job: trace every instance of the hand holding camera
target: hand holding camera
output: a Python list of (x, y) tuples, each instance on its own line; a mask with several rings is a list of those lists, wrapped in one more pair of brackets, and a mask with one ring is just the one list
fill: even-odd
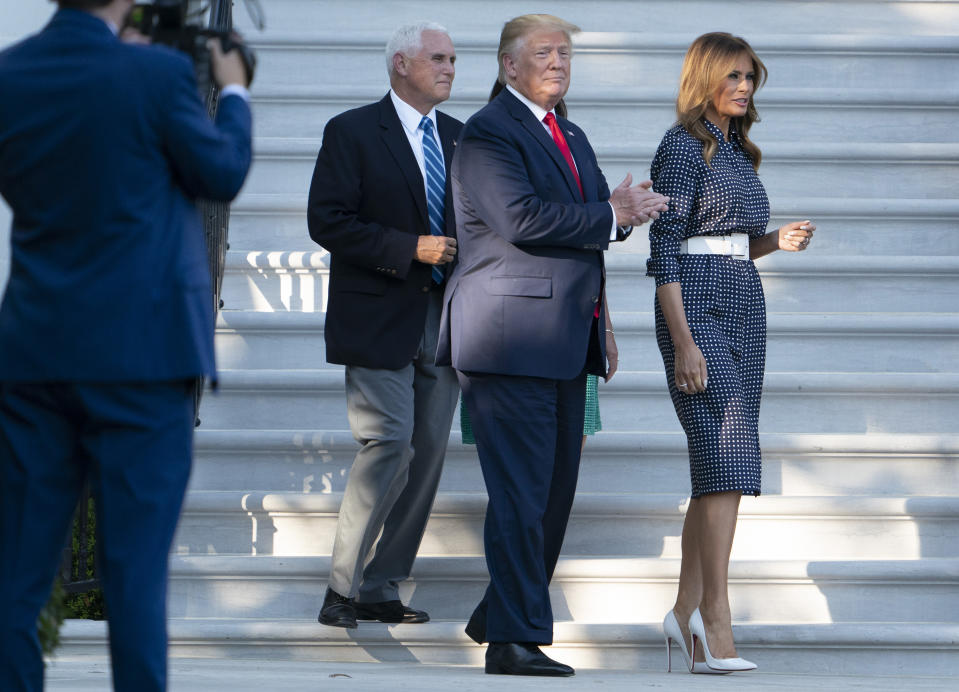
[(157, 43), (167, 45), (186, 53), (195, 64), (201, 92), (205, 92), (211, 77), (220, 89), (232, 83), (248, 87), (253, 79), (256, 62), (255, 52), (234, 32), (202, 27), (199, 22), (203, 17), (189, 13), (189, 2), (185, 0), (154, 0), (150, 2), (136, 3), (131, 10), (121, 36), (125, 41), (139, 43)]
[(210, 52), (210, 62), (212, 75), (218, 87), (223, 88), (232, 84), (238, 84), (248, 88), (252, 80), (252, 68), (248, 69), (247, 64), (241, 50), (237, 49), (239, 42), (234, 39), (231, 45), (224, 47), (226, 40), (218, 38), (210, 38), (206, 45)]

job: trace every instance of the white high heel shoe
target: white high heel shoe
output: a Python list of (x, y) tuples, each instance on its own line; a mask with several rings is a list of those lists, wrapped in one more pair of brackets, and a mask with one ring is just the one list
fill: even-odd
[(706, 666), (715, 671), (722, 672), (749, 671), (757, 668), (756, 664), (740, 657), (716, 659), (711, 655), (706, 637), (704, 624), (698, 607), (690, 618), (689, 624), (692, 640), (692, 650), (695, 655), (697, 640), (701, 643), (705, 654)]
[(710, 668), (703, 662), (696, 662), (692, 661), (683, 636), (677, 619), (671, 609), (666, 615), (663, 622), (663, 628), (666, 640), (667, 656), (667, 672), (671, 672), (671, 643), (674, 642), (678, 643), (686, 667), (691, 673), (704, 674), (725, 674), (731, 671), (714, 670)]

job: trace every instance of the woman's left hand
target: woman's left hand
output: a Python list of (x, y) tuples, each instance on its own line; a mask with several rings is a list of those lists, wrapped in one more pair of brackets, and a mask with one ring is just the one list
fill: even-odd
[(778, 231), (778, 249), (783, 250), (796, 252), (805, 250), (811, 241), (816, 227), (809, 219), (804, 221), (792, 222), (781, 227)]
[(610, 381), (618, 368), (618, 351), (612, 330), (607, 329), (606, 334), (606, 353), (608, 364), (608, 370), (605, 379), (606, 383)]

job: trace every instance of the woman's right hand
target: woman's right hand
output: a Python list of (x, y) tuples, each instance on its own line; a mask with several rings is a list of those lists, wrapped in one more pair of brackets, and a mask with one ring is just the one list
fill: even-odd
[(811, 241), (816, 227), (810, 220), (804, 220), (790, 223), (783, 226), (778, 230), (777, 239), (778, 249), (793, 252), (800, 252), (806, 249)]
[(695, 394), (705, 391), (708, 379), (707, 364), (701, 351), (693, 342), (688, 345), (675, 348), (675, 355), (674, 380), (679, 391), (686, 394)]

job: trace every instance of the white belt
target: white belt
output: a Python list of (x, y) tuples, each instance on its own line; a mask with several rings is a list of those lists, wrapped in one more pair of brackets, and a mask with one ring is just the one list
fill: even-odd
[(744, 233), (735, 233), (723, 236), (696, 236), (687, 238), (681, 241), (680, 254), (716, 254), (729, 256), (734, 259), (743, 260), (749, 260), (749, 235)]

